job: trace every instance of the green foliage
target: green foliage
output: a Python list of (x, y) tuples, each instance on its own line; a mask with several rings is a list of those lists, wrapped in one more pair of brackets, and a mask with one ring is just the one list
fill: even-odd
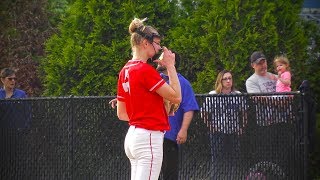
[(61, 21), (65, 16), (66, 15), (66, 11), (69, 5), (70, 4), (74, 1), (72, 0), (48, 0), (48, 8), (47, 6), (48, 12), (52, 15), (48, 17), (49, 22), (51, 23), (53, 27), (56, 27)]
[[(234, 0), (230, 1), (212, 0), (204, 0), (196, 3), (188, 1), (181, 1), (186, 7), (182, 9), (181, 16), (187, 16), (179, 20), (178, 26), (170, 31), (170, 36), (173, 40), (170, 45), (183, 55), (184, 62), (179, 70), (188, 77), (193, 83), (194, 88), (197, 93), (205, 93), (212, 89), (217, 72), (223, 69), (227, 69), (231, 70), (236, 78), (235, 84), (238, 89), (245, 91), (245, 80), (253, 73), (249, 63), (249, 58), (252, 52), (258, 50), (264, 51), (268, 59), (269, 70), (273, 71), (272, 61), (275, 56), (281, 54), (286, 54), (293, 63), (293, 65), (301, 65), (306, 56), (307, 37), (303, 34), (303, 30), (298, 15), (303, 1), (289, 2), (285, 0), (275, 1), (247, 1)], [(301, 72), (293, 68), (293, 74)], [(301, 79), (297, 78), (295, 82), (299, 83)]]
[(18, 88), (25, 90), (29, 96), (39, 96), (42, 92), (42, 85), (40, 79), (40, 75), (38, 72), (39, 59), (44, 56), (43, 44), (52, 33), (52, 28), (48, 20), (48, 14), (47, 9), (48, 5), (46, 0), (34, 0), (30, 1), (20, 0), (0, 0), (0, 56), (1, 58), (0, 63), (0, 68), (9, 67), (17, 70), (18, 84)]
[[(165, 29), (173, 27), (175, 21), (173, 17), (175, 10), (172, 5), (173, 1), (162, 0), (153, 2), (143, 0), (139, 1), (121, 1), (95, 0), (76, 0), (67, 12), (67, 14), (59, 28), (60, 32), (48, 40), (46, 44), (47, 58), (42, 61), (42, 68), (45, 74), (44, 83), (46, 88), (44, 94), (50, 96), (81, 95), (114, 95), (116, 92), (117, 73), (130, 57), (131, 52), (128, 29), (130, 23), (134, 17), (142, 18), (149, 17), (147, 24), (155, 25), (155, 27), (160, 27), (159, 32), (165, 32)], [(159, 20), (158, 17), (163, 17), (163, 20)]]
[(319, 25), (314, 22), (307, 21), (303, 23), (304, 30), (307, 35), (309, 38), (309, 45), (307, 51), (308, 55), (305, 60), (303, 65), (302, 66), (302, 67), (297, 68), (301, 70), (300, 74), (302, 79), (307, 79), (310, 83), (316, 102), (320, 103), (320, 88), (318, 84), (319, 84), (320, 74), (317, 72), (320, 72), (320, 30)]

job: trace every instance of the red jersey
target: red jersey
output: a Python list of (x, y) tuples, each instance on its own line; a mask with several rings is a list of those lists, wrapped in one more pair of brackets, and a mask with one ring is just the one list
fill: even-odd
[(162, 79), (159, 73), (150, 65), (142, 61), (136, 60), (130, 60), (122, 69), (119, 74), (118, 84), (117, 91), (117, 99), (120, 101), (125, 102), (126, 106), (127, 113), (129, 117), (129, 124), (138, 127), (150, 130), (169, 130), (170, 127), (168, 121), (168, 117), (164, 105), (163, 98), (155, 92), (159, 88), (166, 82)]

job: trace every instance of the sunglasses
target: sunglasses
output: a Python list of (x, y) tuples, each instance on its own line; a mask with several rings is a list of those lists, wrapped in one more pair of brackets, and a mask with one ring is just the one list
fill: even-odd
[(10, 77), (6, 78), (10, 81), (14, 81), (12, 80), (17, 81), (17, 78), (13, 78)]

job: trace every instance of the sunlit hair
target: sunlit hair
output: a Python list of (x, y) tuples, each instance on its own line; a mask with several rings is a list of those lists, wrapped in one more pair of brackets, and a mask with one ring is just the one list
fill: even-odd
[[(220, 94), (222, 92), (223, 86), (222, 81), (224, 74), (229, 73), (230, 73), (232, 77), (232, 75), (231, 71), (227, 70), (222, 70), (217, 76), (216, 82), (214, 88), (217, 94)], [(233, 82), (232, 85), (231, 90), (232, 92), (236, 90), (235, 89)]]
[(14, 69), (7, 68), (5, 68), (1, 70), (0, 76), (1, 78), (5, 78), (10, 76), (16, 74), (16, 71), (12, 70)]
[(285, 65), (287, 66), (286, 70), (289, 71), (290, 69), (290, 64), (288, 58), (286, 56), (280, 55), (282, 56), (276, 56), (274, 59), (274, 66), (276, 71), (277, 68), (276, 63), (286, 64)]
[(159, 37), (160, 39), (160, 35), (158, 32), (154, 27), (150, 26), (145, 26), (144, 23), (147, 19), (148, 18), (145, 18), (141, 20), (137, 18), (134, 18), (130, 24), (129, 27), (129, 33), (131, 34), (131, 38), (130, 43), (131, 41), (131, 47), (135, 47), (135, 46), (140, 44), (144, 39), (147, 39), (151, 44), (152, 42), (154, 37)]

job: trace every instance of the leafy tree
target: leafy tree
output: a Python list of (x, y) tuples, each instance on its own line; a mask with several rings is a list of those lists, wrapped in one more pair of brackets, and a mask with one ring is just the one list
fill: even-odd
[(17, 70), (18, 82), (20, 88), (26, 90), (29, 96), (39, 96), (42, 92), (42, 84), (40, 80), (40, 76), (38, 69), (39, 63), (39, 59), (44, 56), (44, 47), (43, 45), (45, 41), (52, 33), (55, 26), (49, 23), (49, 18), (56, 18), (55, 14), (47, 11), (50, 6), (50, 3), (57, 2), (64, 2), (67, 0), (50, 0), (49, 4), (46, 0), (35, 0), (31, 1), (17, 0), (2, 0), (0, 3), (0, 53), (1, 61), (0, 68), (9, 67)]
[(305, 60), (303, 65), (303, 69), (301, 69), (301, 79), (305, 79), (309, 81), (311, 86), (311, 90), (313, 91), (313, 94), (316, 99), (316, 102), (320, 102), (320, 88), (318, 85), (320, 77), (320, 74), (316, 72), (320, 72), (320, 30), (319, 25), (314, 22), (310, 21), (305, 21), (303, 24), (304, 30), (307, 35), (309, 38), (309, 45), (307, 49), (308, 56)]
[[(273, 71), (272, 63), (274, 56), (281, 54), (286, 54), (292, 62), (294, 67), (299, 64), (303, 63), (306, 56), (307, 37), (303, 33), (303, 29), (298, 15), (302, 5), (302, 0), (293, 1), (279, 0), (281, 1), (239, 0), (224, 1), (220, 0), (205, 0), (196, 2), (187, 0), (182, 0), (181, 16), (185, 18), (179, 20), (178, 26), (170, 31), (170, 36), (174, 41), (170, 45), (184, 55), (184, 63), (180, 70), (193, 82), (194, 88), (197, 93), (204, 93), (213, 88), (213, 83), (218, 72), (222, 69), (228, 69), (234, 72), (236, 86), (241, 90), (245, 91), (244, 82), (253, 72), (250, 67), (249, 58), (253, 51), (260, 50), (264, 52), (267, 57), (270, 71)], [(301, 72), (293, 68), (293, 74)], [(301, 80), (297, 78), (294, 82), (298, 82)]]
[[(163, 0), (150, 2), (145, 0), (135, 1), (121, 1), (95, 0), (76, 0), (67, 13), (59, 29), (59, 33), (50, 38), (46, 45), (47, 57), (43, 60), (42, 65), (45, 74), (44, 83), (46, 88), (45, 95), (57, 96), (70, 95), (114, 95), (116, 90), (117, 74), (121, 68), (130, 57), (131, 51), (129, 39), (128, 27), (132, 19), (135, 17), (141, 18), (148, 17), (147, 24), (154, 25), (161, 32), (165, 32), (166, 29), (173, 27), (175, 19), (171, 18), (175, 12), (171, 5), (176, 2)], [(157, 18), (164, 17), (160, 19)]]
[(35, 95), (39, 95), (41, 90), (41, 83), (38, 77), (37, 71), (38, 59), (39, 56), (43, 55), (43, 51), (42, 44), (46, 38), (48, 31), (46, 20), (47, 14), (42, 8), (45, 4), (44, 0), (33, 1), (32, 3), (20, 0), (16, 0), (12, 1), (1, 1), (2, 12), (6, 13), (4, 16), (5, 21), (2, 21), (1, 28), (1, 56), (3, 60), (1, 64), (1, 68), (6, 67), (10, 67), (18, 70), (17, 75), (19, 78), (18, 82), (21, 88), (27, 91), (30, 96)]

